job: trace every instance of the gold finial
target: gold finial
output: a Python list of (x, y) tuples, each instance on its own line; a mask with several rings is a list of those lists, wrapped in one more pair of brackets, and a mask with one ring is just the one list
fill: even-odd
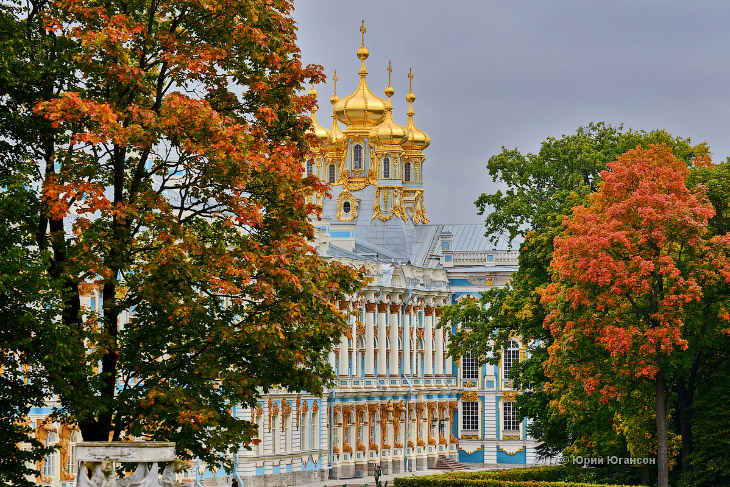
[(389, 59), (388, 69), (387, 67), (388, 75), (388, 85), (385, 90), (384, 92), (386, 96), (390, 99), (390, 97), (394, 94), (394, 90), (391, 85), (391, 75), (392, 71), (391, 62)]
[(337, 96), (336, 91), (336, 86), (338, 79), (336, 72), (336, 70), (334, 70), (333, 78), (332, 78), (334, 86), (334, 96)]
[[(412, 66), (409, 70), (408, 79), (409, 77), (409, 92), (406, 97), (406, 101), (407, 101), (411, 104), (416, 99), (415, 95), (412, 91), (412, 79), (413, 81)], [(412, 112), (412, 105), (410, 105), (409, 108), (409, 112)]]
[[(337, 103), (339, 101), (339, 97), (337, 96), (336, 87), (338, 79), (336, 72), (334, 69), (334, 73), (332, 78), (334, 87), (334, 91), (333, 95), (330, 99), (330, 101), (333, 105)], [(334, 118), (334, 113), (333, 116)]]
[(357, 56), (361, 61), (361, 68), (360, 73), (362, 77), (367, 74), (364, 61), (368, 58), (369, 54), (368, 49), (364, 45), (364, 38), (366, 31), (364, 24), (364, 18), (361, 25), (360, 30), (362, 35), (362, 39), (361, 46), (357, 51)]
[(362, 19), (362, 21), (360, 29), (359, 29), (361, 33), (362, 37), (361, 47), (365, 47), (364, 44), (364, 38), (365, 34), (367, 31), (364, 25), (364, 19)]

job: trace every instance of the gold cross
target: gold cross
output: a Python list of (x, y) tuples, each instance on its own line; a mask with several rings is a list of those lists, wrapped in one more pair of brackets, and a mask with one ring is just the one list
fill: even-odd
[(359, 29), (362, 35), (362, 40), (361, 47), (364, 47), (364, 36), (366, 32), (366, 29), (364, 25), (364, 19), (362, 19), (362, 23), (360, 29)]
[(388, 84), (390, 87), (391, 81), (391, 75), (392, 71), (391, 62), (389, 59), (389, 64), (387, 70), (389, 74), (389, 80)]
[(409, 70), (408, 79), (409, 77), (409, 91), (413, 92), (412, 91), (412, 81), (413, 77), (412, 72), (412, 66)]
[(334, 70), (334, 74), (332, 78), (332, 79), (334, 83), (334, 94), (336, 97), (336, 85), (338, 78), (336, 72), (336, 70)]

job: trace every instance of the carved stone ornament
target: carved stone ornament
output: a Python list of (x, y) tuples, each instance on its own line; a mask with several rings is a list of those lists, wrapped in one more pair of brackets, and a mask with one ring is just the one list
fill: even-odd
[(75, 425), (62, 424), (59, 436), (59, 452), (61, 469), (60, 477), (62, 481), (69, 481), (75, 479), (75, 475), (68, 472), (69, 447), (71, 435), (75, 432), (80, 432), (79, 427)]
[(437, 318), (441, 318), (443, 315), (443, 311), (439, 308), (438, 307), (435, 311), (435, 314)]
[(426, 316), (432, 316), (435, 308), (433, 306), (427, 305), (425, 306), (425, 310), (424, 312)]
[(380, 302), (379, 304), (378, 302), (378, 312), (381, 313), (387, 313), (389, 308), (389, 304), (387, 303)]
[(356, 331), (358, 336), (364, 336), (366, 331), (366, 327), (362, 323), (358, 323), (357, 326)]
[[(57, 432), (57, 428), (53, 424), (44, 420), (38, 422), (35, 431), (35, 437), (42, 445), (46, 445), (49, 433), (53, 432)], [(50, 483), (52, 479), (49, 477), (43, 474), (46, 459), (45, 455), (42, 460), (36, 461), (36, 468), (40, 473), (40, 475), (36, 476), (36, 483)]]
[(312, 412), (315, 413), (319, 411), (319, 405), (317, 400), (316, 399), (313, 403), (312, 408)]
[(366, 311), (367, 313), (371, 313), (375, 312), (377, 305), (377, 303), (375, 303), (367, 302), (365, 305)]
[(502, 393), (502, 397), (501, 400), (504, 401), (509, 401), (507, 402), (515, 401), (518, 395), (518, 392), (514, 391), (508, 391)]
[(302, 411), (301, 407), (302, 401), (301, 396), (297, 396), (296, 403), (296, 409), (297, 413), (296, 418), (296, 429), (299, 430), (300, 428), (301, 411)]
[(390, 307), (390, 312), (391, 314), (395, 314), (399, 313), (401, 309), (401, 305), (397, 304), (391, 304)]
[[(76, 487), (175, 487), (175, 475), (173, 465), (175, 458), (175, 444), (166, 442), (86, 442), (76, 445), (76, 454), (79, 462), (86, 462), (86, 468), (80, 468)], [(114, 462), (138, 463), (137, 468), (133, 474), (120, 480), (115, 477)], [(159, 477), (158, 463), (164, 463), (162, 478)], [(87, 474), (87, 469), (91, 471), (91, 479)]]

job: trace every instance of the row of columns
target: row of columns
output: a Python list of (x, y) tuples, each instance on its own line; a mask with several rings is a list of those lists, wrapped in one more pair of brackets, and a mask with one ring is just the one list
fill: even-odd
[[(380, 452), (384, 450), (423, 447), (427, 445), (450, 445), (457, 442), (452, 432), (452, 423), (454, 412), (458, 410), (458, 400), (449, 400), (412, 402), (408, 404), (403, 400), (396, 402), (390, 400), (386, 402), (375, 402), (347, 404), (338, 404), (334, 406), (334, 436), (335, 440), (334, 454), (351, 453), (354, 462), (354, 452), (359, 451), (365, 453), (373, 451)], [(408, 417), (407, 431), (401, 430)], [(378, 428), (380, 435), (376, 435)], [(443, 419), (444, 425), (440, 427)]]
[[(448, 333), (437, 327), (441, 312), (435, 305), (446, 304), (446, 297), (432, 298), (427, 299), (412, 299), (405, 302), (398, 300), (390, 301), (390, 295), (385, 295), (383, 300), (373, 301), (363, 300), (352, 302), (343, 301), (339, 303), (340, 309), (348, 311), (355, 317), (347, 333), (341, 337), (340, 343), (330, 358), (332, 367), (339, 366), (339, 375), (358, 377), (362, 374), (360, 357), (363, 352), (359, 347), (358, 338), (362, 337), (364, 344), (364, 377), (420, 376), (422, 368), (424, 377), (442, 377), (451, 370), (451, 359), (445, 352), (448, 345)], [(423, 346), (419, 347), (419, 340), (423, 340)], [(360, 319), (364, 314), (364, 324)]]

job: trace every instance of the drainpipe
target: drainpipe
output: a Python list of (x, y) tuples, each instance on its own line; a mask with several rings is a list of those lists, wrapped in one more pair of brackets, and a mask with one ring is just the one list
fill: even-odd
[(335, 385), (334, 383), (331, 389), (331, 399), (329, 408), (330, 412), (329, 416), (330, 416), (329, 444), (329, 455), (328, 457), (329, 461), (328, 470), (329, 472), (328, 477), (330, 476), (332, 471), (334, 467), (334, 431), (335, 425), (334, 410), (335, 398), (336, 396)]
[(237, 452), (234, 457), (234, 466), (235, 470), (234, 471), (234, 475), (238, 482), (239, 487), (244, 487), (244, 483), (238, 472), (239, 456)]

